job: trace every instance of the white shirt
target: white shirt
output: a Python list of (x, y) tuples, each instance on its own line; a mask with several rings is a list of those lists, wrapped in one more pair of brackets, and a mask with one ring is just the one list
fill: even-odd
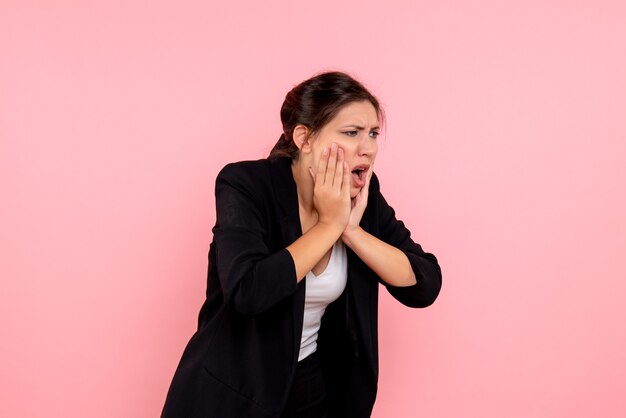
[(305, 279), (305, 304), (302, 337), (298, 361), (302, 360), (317, 350), (317, 339), (323, 315), (327, 306), (334, 301), (341, 295), (345, 288), (347, 280), (347, 255), (345, 246), (340, 239), (333, 246), (327, 267), (324, 271), (317, 276), (311, 272), (308, 272)]

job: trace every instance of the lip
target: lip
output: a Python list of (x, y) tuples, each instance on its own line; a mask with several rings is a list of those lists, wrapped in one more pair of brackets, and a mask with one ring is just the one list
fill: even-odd
[(351, 170), (351, 172), (357, 169), (364, 169), (365, 171), (369, 170), (370, 166), (370, 164), (361, 164), (354, 166)]

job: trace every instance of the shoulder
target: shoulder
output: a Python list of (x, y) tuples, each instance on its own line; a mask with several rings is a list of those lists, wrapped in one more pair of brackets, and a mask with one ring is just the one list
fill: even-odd
[(223, 167), (218, 174), (217, 178), (228, 181), (239, 182), (245, 182), (254, 181), (269, 175), (269, 167), (270, 161), (266, 159), (261, 159), (257, 160), (249, 160), (230, 163)]
[(229, 163), (221, 169), (217, 176), (215, 185), (216, 191), (216, 195), (220, 192), (229, 192), (234, 191), (251, 197), (258, 202), (261, 202), (272, 198), (276, 193), (276, 189), (283, 190), (286, 186), (291, 178), (290, 160), (286, 159), (268, 160), (270, 159), (261, 159), (257, 160), (251, 160)]
[(381, 191), (381, 186), (379, 178), (374, 172), (370, 180), (368, 195), (368, 202), (362, 219), (365, 221), (365, 225), (369, 225), (369, 232), (377, 236), (380, 226), (389, 215), (389, 211), (393, 216), (393, 209), (390, 207)]
[(370, 194), (371, 192), (371, 191), (378, 192), (380, 192), (380, 182), (378, 177), (376, 173), (374, 171), (370, 180)]
[(266, 159), (254, 160), (242, 161), (230, 163), (223, 167), (218, 174), (216, 180), (216, 187), (223, 185), (230, 186), (241, 190), (245, 190), (252, 194), (259, 192), (266, 191), (271, 182), (271, 170), (270, 166), (272, 162)]
[(371, 177), (369, 186), (368, 195), (368, 207), (378, 205), (378, 202), (382, 199), (384, 199), (381, 193), (380, 187), (381, 188), (379, 179), (376, 173), (372, 173), (372, 177)]

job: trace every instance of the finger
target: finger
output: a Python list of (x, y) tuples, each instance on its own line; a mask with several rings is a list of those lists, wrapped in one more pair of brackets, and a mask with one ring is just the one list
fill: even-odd
[(315, 184), (316, 180), (316, 175), (311, 167), (308, 168), (308, 169), (311, 176), (314, 184)]
[(338, 152), (336, 143), (332, 143), (328, 160), (327, 169), (325, 175), (325, 180), (328, 181), (331, 186), (333, 182), (336, 168), (337, 160), (337, 154)]
[(334, 173), (333, 184), (335, 187), (340, 188), (342, 187), (342, 183), (344, 171), (345, 162), (344, 157), (344, 153), (343, 149), (339, 148), (338, 151), (338, 156), (336, 164), (336, 169)]
[(366, 180), (365, 184), (359, 193), (360, 196), (366, 203), (368, 198), (369, 192), (370, 181), (372, 176), (373, 170), (372, 171), (370, 167), (366, 176)]
[(364, 186), (365, 190), (368, 190), (369, 188), (370, 181), (373, 175), (373, 164), (368, 171), (366, 177), (366, 182)]
[(319, 183), (323, 185), (325, 183), (325, 179), (327, 168), (329, 154), (329, 150), (326, 146), (323, 150), (322, 155), (318, 164), (318, 169), (316, 179)]
[(347, 194), (349, 198), (350, 197), (351, 181), (351, 173), (349, 170), (348, 163), (344, 161), (343, 166), (343, 176), (342, 189), (346, 195)]

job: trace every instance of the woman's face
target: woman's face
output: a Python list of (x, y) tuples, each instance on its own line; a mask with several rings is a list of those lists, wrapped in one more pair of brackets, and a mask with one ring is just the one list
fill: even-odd
[(311, 151), (309, 160), (311, 168), (316, 172), (324, 148), (330, 148), (332, 143), (336, 143), (339, 148), (343, 149), (345, 159), (351, 172), (351, 197), (354, 198), (365, 184), (366, 177), (369, 170), (373, 169), (373, 165), (378, 149), (377, 138), (380, 130), (378, 117), (374, 106), (368, 101), (361, 101), (347, 104), (318, 132), (309, 139), (311, 146)]

